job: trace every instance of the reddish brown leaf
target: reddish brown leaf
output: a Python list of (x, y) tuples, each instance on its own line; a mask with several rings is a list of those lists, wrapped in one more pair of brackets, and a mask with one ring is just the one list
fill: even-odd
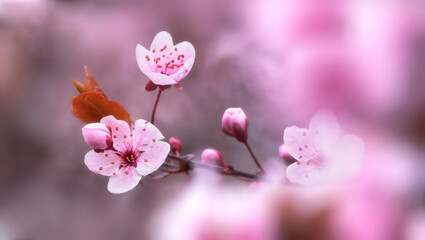
[(106, 116), (111, 115), (118, 119), (123, 120), (130, 124), (130, 116), (126, 109), (123, 106), (116, 102), (108, 99), (102, 95), (94, 92), (85, 92), (73, 97), (71, 104), (72, 104), (72, 113), (84, 123), (88, 123), (99, 122), (102, 118)]
[(90, 72), (87, 66), (84, 66), (85, 73), (86, 77), (86, 81), (83, 83), (76, 80), (72, 80), (72, 81), (74, 85), (80, 93), (91, 92), (97, 93), (107, 98), (107, 96), (106, 96), (101, 88), (95, 80), (93, 76)]

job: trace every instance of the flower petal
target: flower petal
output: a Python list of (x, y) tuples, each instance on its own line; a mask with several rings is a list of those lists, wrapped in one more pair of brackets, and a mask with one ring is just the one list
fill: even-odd
[(113, 151), (109, 150), (107, 150), (102, 153), (97, 153), (93, 150), (91, 151), (90, 151), (85, 155), (84, 162), (88, 169), (93, 172), (99, 174), (106, 176), (111, 176), (114, 172), (118, 172), (120, 164), (118, 159), (117, 161), (116, 157), (117, 157)]
[(317, 147), (313, 132), (304, 128), (299, 128), (295, 126), (285, 128), (283, 139), (284, 139), (284, 143), (290, 155), (300, 162), (305, 162), (312, 159), (318, 150)]
[(155, 171), (164, 163), (167, 156), (170, 150), (170, 145), (167, 143), (162, 141), (158, 141), (151, 145), (149, 149), (142, 153), (142, 154), (139, 158), (137, 164), (137, 172), (142, 175), (145, 176)]
[(164, 139), (164, 137), (158, 128), (157, 128), (151, 123), (147, 121), (142, 119), (139, 119), (135, 121), (133, 129), (133, 145), (134, 147), (144, 151), (145, 150), (149, 150), (149, 146), (158, 141)]
[(341, 142), (345, 147), (346, 154), (351, 156), (354, 158), (360, 159), (363, 155), (365, 146), (363, 141), (360, 137), (348, 134), (346, 135), (345, 135), (341, 138)]
[(154, 72), (146, 74), (150, 79), (153, 82), (158, 85), (170, 85), (178, 83), (171, 77), (161, 73), (155, 73)]
[(166, 46), (165, 50), (167, 50), (172, 49), (174, 45), (173, 42), (171, 35), (168, 32), (164, 31), (160, 31), (155, 37), (151, 45), (150, 50), (151, 51), (155, 50), (156, 51), (160, 51)]
[(188, 75), (194, 63), (194, 58), (189, 58), (179, 70), (175, 73), (170, 76), (173, 79), (177, 82), (178, 82)]
[(352, 176), (360, 170), (362, 163), (361, 159), (364, 153), (364, 144), (363, 140), (359, 137), (352, 135), (344, 135), (341, 139), (339, 148), (340, 150), (339, 159), (341, 162), (341, 167), (348, 177)]
[(127, 168), (121, 168), (119, 172), (115, 175), (111, 176), (109, 179), (108, 185), (108, 189), (111, 193), (118, 194), (126, 192), (134, 188), (138, 184), (142, 177), (143, 176), (139, 175), (134, 167), (129, 167)]
[(286, 174), (289, 180), (293, 183), (310, 186), (320, 184), (322, 184), (326, 182), (330, 182), (328, 180), (329, 175), (328, 177), (327, 173), (323, 170), (326, 168), (320, 168), (316, 165), (313, 164), (307, 165), (307, 163), (301, 162), (297, 162), (299, 163), (294, 163), (290, 165), (287, 169)]
[(101, 119), (101, 123), (107, 124), (105, 125), (110, 128), (112, 134), (113, 147), (119, 151), (124, 152), (127, 150), (131, 143), (131, 139), (130, 134), (131, 134), (129, 126), (125, 121), (121, 120), (117, 120), (114, 116), (110, 115)]
[(327, 109), (322, 109), (315, 113), (310, 122), (310, 127), (309, 125), (310, 130), (314, 132), (320, 140), (318, 141), (323, 142), (332, 142), (338, 139), (340, 134), (339, 125), (336, 118), (335, 114), (331, 111)]
[(176, 45), (175, 44), (175, 49), (177, 49), (177, 51), (178, 55), (184, 54), (185, 59), (195, 58), (195, 51), (194, 47), (190, 42), (184, 41), (180, 43)]
[[(138, 65), (140, 69), (143, 73), (147, 75), (149, 73), (153, 72), (153, 69), (152, 69), (150, 64), (149, 61), (153, 61), (154, 58), (152, 53), (148, 50), (139, 44), (136, 47), (136, 57)], [(148, 57), (148, 58), (146, 57), (147, 55)]]

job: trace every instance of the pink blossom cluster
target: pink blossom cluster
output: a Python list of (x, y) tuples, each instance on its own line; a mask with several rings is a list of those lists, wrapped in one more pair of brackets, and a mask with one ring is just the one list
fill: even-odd
[[(122, 193), (128, 191), (137, 185), (143, 176), (149, 175), (159, 169), (168, 174), (187, 172), (193, 167), (194, 162), (186, 162), (177, 166), (171, 159), (167, 163), (168, 168), (178, 167), (178, 169), (161, 169), (162, 165), (166, 162), (169, 151), (180, 161), (188, 161), (179, 158), (182, 152), (182, 144), (179, 139), (173, 137), (169, 139), (169, 144), (161, 141), (164, 137), (154, 125), (144, 120), (138, 120), (130, 125), (112, 116), (106, 116), (98, 123), (91, 123), (82, 128), (84, 138), (88, 145), (94, 149), (85, 155), (85, 163), (91, 171), (109, 177), (108, 190), (113, 193)], [(287, 177), (291, 182), (303, 185), (314, 185), (345, 182), (359, 170), (364, 147), (363, 141), (358, 137), (351, 135), (344, 135), (340, 138), (340, 130), (334, 114), (328, 110), (321, 110), (312, 118), (309, 129), (301, 128), (294, 126), (286, 128), (284, 132), (284, 144), (279, 151), (284, 158), (297, 161), (287, 168)], [(150, 80), (154, 86), (160, 86), (152, 115), (153, 122), (160, 95), (167, 85), (175, 85), (187, 75), (193, 65), (195, 57), (195, 50), (190, 42), (183, 42), (174, 46), (170, 33), (164, 31), (156, 34), (149, 51), (140, 45), (136, 46), (136, 56), (140, 69)], [(229, 108), (224, 113), (222, 119), (222, 131), (245, 145), (258, 169), (257, 173), (253, 175), (237, 172), (233, 166), (228, 165), (219, 150), (208, 148), (203, 151), (200, 164), (207, 168), (215, 169), (224, 174), (246, 178), (256, 179), (267, 174), (248, 143), (248, 119), (244, 111), (240, 108)]]

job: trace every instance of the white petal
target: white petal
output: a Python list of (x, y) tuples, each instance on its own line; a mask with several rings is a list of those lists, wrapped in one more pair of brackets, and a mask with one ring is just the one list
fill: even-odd
[(173, 79), (177, 82), (178, 82), (188, 75), (194, 63), (194, 58), (189, 58), (179, 70), (175, 73), (170, 76)]
[[(121, 168), (119, 172), (115, 175), (111, 176), (109, 179), (108, 185), (108, 189), (111, 193), (118, 194), (126, 192), (134, 188), (138, 184), (142, 177), (143, 176), (139, 175), (134, 167), (129, 167), (127, 168)], [(127, 172), (128, 174), (125, 173)]]
[(177, 50), (178, 55), (184, 54), (185, 59), (195, 58), (195, 51), (194, 47), (190, 42), (184, 41), (180, 43), (174, 46)]
[(139, 44), (136, 47), (136, 57), (138, 65), (140, 69), (143, 73), (147, 75), (149, 73), (153, 72), (153, 71), (146, 56), (148, 56), (151, 62), (154, 58), (151, 52)]
[(363, 155), (364, 151), (364, 143), (362, 139), (360, 137), (348, 134), (346, 135), (344, 135), (341, 139), (342, 144), (344, 145), (347, 152), (346, 153), (354, 158), (360, 159)]
[(144, 176), (145, 176), (157, 170), (164, 162), (170, 150), (170, 146), (168, 143), (161, 141), (157, 141), (147, 150), (139, 157), (137, 164), (137, 169), (138, 173)]
[(139, 119), (135, 121), (133, 131), (133, 146), (141, 150), (146, 150), (151, 145), (157, 141), (164, 139), (164, 137), (160, 131), (154, 125), (147, 121), (142, 119)]
[(114, 172), (118, 172), (118, 171), (120, 164), (119, 160), (117, 160), (117, 157), (113, 151), (107, 150), (102, 153), (97, 153), (92, 150), (93, 151), (90, 151), (85, 155), (84, 162), (88, 169), (93, 172), (99, 174), (106, 176), (111, 176)]
[(316, 141), (315, 143), (314, 133), (304, 128), (299, 128), (295, 126), (291, 126), (286, 128), (284, 132), (284, 143), (290, 155), (299, 161), (304, 162), (311, 160), (314, 156), (319, 150)]
[(290, 165), (287, 169), (286, 174), (289, 180), (293, 183), (309, 186), (320, 184), (322, 184), (330, 181), (329, 176), (325, 170), (324, 168), (320, 168), (317, 166), (313, 164), (307, 165), (307, 163), (301, 162), (299, 163), (294, 163)]
[(311, 131), (315, 133), (320, 140), (318, 141), (327, 142), (332, 142), (338, 139), (340, 134), (339, 125), (336, 118), (335, 114), (331, 111), (327, 109), (322, 109), (315, 113), (310, 122), (310, 126), (309, 127)]
[(178, 83), (171, 77), (161, 73), (155, 73), (151, 72), (153, 73), (148, 73), (147, 75), (150, 79), (153, 82), (158, 85), (170, 85)]
[(166, 49), (167, 51), (173, 48), (174, 46), (173, 41), (171, 36), (168, 32), (164, 31), (160, 31), (155, 37), (151, 45), (150, 50), (151, 51), (156, 50), (154, 51), (158, 52), (166, 46)]
[(362, 163), (361, 159), (364, 153), (364, 144), (363, 140), (359, 137), (352, 135), (344, 135), (341, 139), (340, 152), (341, 168), (343, 168), (346, 173), (347, 177), (353, 176), (355, 174), (360, 170)]
[(130, 129), (128, 123), (122, 120), (118, 120), (113, 116), (112, 115), (102, 118), (101, 123), (105, 123), (110, 129), (112, 134), (113, 147), (119, 151), (124, 152), (131, 146), (131, 138), (130, 133), (131, 135)]

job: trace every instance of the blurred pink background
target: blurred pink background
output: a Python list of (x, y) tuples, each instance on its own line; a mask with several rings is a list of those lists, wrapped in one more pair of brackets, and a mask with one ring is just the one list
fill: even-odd
[[(264, 0), (208, 1), (186, 0), (177, 1), (93, 0), (0, 0), (0, 185), (0, 239), (50, 240), (61, 239), (149, 239), (168, 224), (152, 226), (152, 221), (165, 206), (171, 205), (190, 184), (193, 176), (178, 175), (161, 180), (143, 179), (144, 186), (121, 195), (110, 194), (106, 188), (107, 178), (91, 173), (83, 163), (84, 154), (89, 150), (81, 135), (82, 123), (71, 114), (70, 99), (77, 94), (70, 79), (84, 80), (83, 66), (87, 65), (109, 98), (119, 102), (127, 108), (133, 119), (149, 119), (156, 93), (143, 91), (148, 79), (138, 69), (135, 56), (136, 43), (148, 47), (156, 33), (163, 30), (170, 32), (175, 42), (190, 41), (196, 48), (196, 59), (192, 72), (181, 82), (183, 90), (171, 89), (164, 93), (158, 108), (155, 122), (167, 139), (173, 136), (182, 140), (184, 153), (192, 153), (198, 157), (204, 148), (219, 148), (226, 162), (243, 171), (255, 172), (256, 168), (243, 146), (221, 132), (221, 116), (228, 107), (242, 107), (249, 118), (249, 142), (260, 161), (279, 160), (278, 151), (285, 127), (293, 125), (305, 126), (317, 108), (326, 107), (333, 109), (350, 132), (363, 137), (366, 144), (365, 167), (357, 178), (328, 202), (333, 210), (329, 225), (336, 239), (400, 239), (415, 240), (424, 239), (425, 197), (425, 164), (424, 160), (425, 132), (425, 1), (307, 0), (294, 1)], [(270, 194), (286, 206), (306, 197), (295, 189), (288, 195)], [(288, 239), (315, 239), (292, 234), (282, 233)]]

